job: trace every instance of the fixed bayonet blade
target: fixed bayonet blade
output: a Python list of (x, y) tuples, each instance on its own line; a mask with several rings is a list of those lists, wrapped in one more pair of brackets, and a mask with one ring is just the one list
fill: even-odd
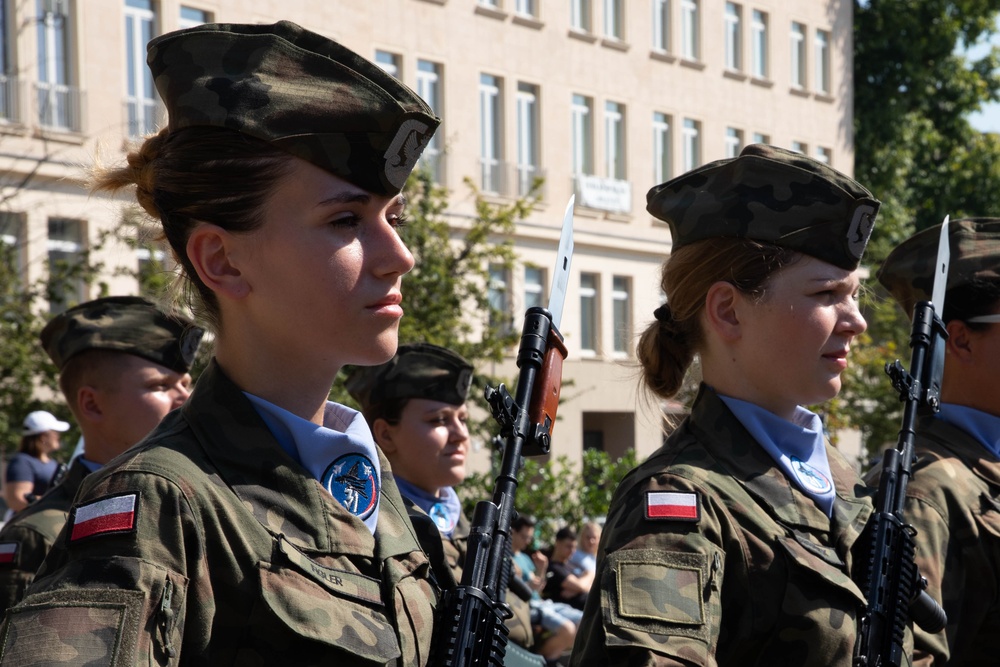
[(945, 296), (947, 289), (950, 255), (950, 242), (948, 229), (949, 225), (950, 215), (946, 215), (942, 224), (940, 234), (931, 301), (938, 317), (943, 318), (943, 312)]
[(557, 329), (560, 323), (568, 287), (571, 261), (574, 249), (573, 232), (573, 218), (575, 199), (575, 194), (570, 197), (565, 211), (558, 249), (558, 255), (552, 279), (548, 309), (552, 317), (552, 323)]

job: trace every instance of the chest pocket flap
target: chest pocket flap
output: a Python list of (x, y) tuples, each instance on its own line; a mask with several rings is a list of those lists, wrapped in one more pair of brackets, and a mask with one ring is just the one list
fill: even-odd
[(311, 578), (288, 568), (274, 569), (262, 562), (260, 571), (262, 599), (272, 612), (294, 633), (302, 637), (336, 647), (375, 664), (383, 664), (399, 659), (401, 652), (395, 629), (383, 611), (377, 581), (364, 579), (353, 573), (342, 573), (343, 591), (337, 591), (336, 574), (328, 574), (333, 578), (323, 585)]
[(837, 589), (849, 592), (861, 605), (865, 605), (865, 597), (854, 581), (844, 571), (846, 567), (834, 549), (820, 546), (807, 541), (805, 538), (799, 539), (784, 537), (779, 537), (779, 541), (789, 558), (789, 567), (797, 571), (794, 577), (819, 578)]

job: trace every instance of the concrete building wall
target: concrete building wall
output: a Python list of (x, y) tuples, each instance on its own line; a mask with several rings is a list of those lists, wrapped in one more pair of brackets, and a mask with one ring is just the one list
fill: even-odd
[[(500, 86), (498, 162), (510, 182), (518, 159), (517, 91), (520, 83), (532, 86), (537, 94), (538, 170), (545, 177), (543, 201), (519, 228), (515, 240), (521, 262), (547, 269), (553, 263), (565, 201), (576, 191), (576, 252), (562, 327), (570, 353), (565, 368), (566, 386), (552, 451), (578, 460), (584, 441), (616, 453), (634, 447), (642, 457), (655, 449), (662, 439), (658, 412), (638, 396), (633, 353), (614, 351), (614, 277), (627, 278), (630, 334), (640, 333), (661, 301), (658, 269), (671, 248), (668, 228), (645, 212), (645, 192), (655, 184), (653, 128), (654, 112), (669, 120), (669, 164), (662, 180), (684, 172), (684, 121), (691, 120), (699, 129), (700, 164), (727, 156), (727, 131), (739, 132), (744, 146), (760, 134), (769, 142), (817, 156), (820, 148), (833, 166), (849, 174), (853, 168), (851, 49), (852, 4), (846, 0), (757, 0), (732, 4), (713, 0), (666, 1), (667, 37), (661, 49), (654, 45), (654, 9), (661, 5), (651, 0), (619, 0), (620, 36), (609, 36), (603, 16), (610, 0), (589, 0), (590, 30), (574, 29), (572, 10), (577, 1), (471, 0), (184, 0), (161, 0), (148, 3), (155, 35), (180, 27), (182, 8), (204, 11), (206, 19), (221, 22), (271, 22), (285, 18), (338, 40), (371, 59), (378, 50), (397, 56), (399, 78), (415, 88), (421, 59), (440, 66), (444, 183), (451, 193), (449, 213), (457, 223), (473, 213), (473, 199), (462, 179), (471, 178), (481, 190), (481, 75), (494, 76)], [(27, 279), (34, 280), (45, 272), (50, 218), (80, 220), (91, 245), (121, 219), (124, 197), (89, 196), (83, 185), (94, 160), (120, 161), (128, 141), (126, 35), (126, 5), (143, 5), (140, 0), (2, 0), (4, 12), (4, 90), (19, 92), (15, 104), (0, 105), (0, 211), (17, 214)], [(45, 9), (65, 14), (70, 86), (81, 108), (73, 128), (55, 129), (40, 123), (35, 84), (39, 81), (38, 26)], [(609, 210), (606, 204), (583, 206), (573, 163), (572, 101), (575, 94), (591, 100), (593, 176), (612, 189), (623, 210)], [(115, 274), (138, 264), (135, 250), (112, 242), (96, 257), (106, 265), (103, 282), (111, 293), (134, 293), (136, 281)], [(624, 119), (624, 178), (607, 179), (606, 104), (617, 103)], [(590, 352), (581, 348), (581, 274), (592, 274), (596, 291), (597, 343)], [(761, 14), (767, 21), (766, 74), (754, 75), (753, 21)], [(726, 66), (726, 14), (739, 14), (740, 61), (735, 69)], [(804, 85), (792, 81), (792, 22), (801, 25), (805, 46)], [(697, 6), (697, 51), (693, 58), (684, 56), (684, 15)], [(820, 91), (816, 38), (828, 34), (829, 89)], [(513, 314), (523, 312), (524, 271), (520, 267), (509, 279)], [(499, 187), (491, 200), (510, 202), (517, 189)], [(474, 467), (487, 466), (485, 448), (476, 455)], [(512, 359), (497, 371), (515, 374)]]

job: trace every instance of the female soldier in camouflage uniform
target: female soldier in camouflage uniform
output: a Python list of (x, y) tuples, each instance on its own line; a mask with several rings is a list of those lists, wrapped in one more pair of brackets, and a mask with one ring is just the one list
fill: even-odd
[(699, 355), (704, 379), (687, 419), (671, 434), (665, 445), (623, 480), (611, 505), (600, 546), (597, 577), (586, 606), (572, 660), (573, 665), (687, 665), (833, 667), (851, 665), (857, 618), (865, 599), (851, 577), (853, 549), (873, 507), (856, 472), (825, 440), (819, 416), (801, 408), (836, 396), (852, 339), (867, 328), (856, 303), (859, 281), (857, 268), (879, 205), (865, 189), (834, 170), (800, 155), (756, 144), (734, 159), (711, 163), (650, 190), (648, 210), (671, 226), (674, 245), (661, 282), (667, 299), (638, 343), (645, 385), (659, 398), (674, 397), (695, 354)]
[(97, 187), (110, 190), (135, 184), (139, 203), (157, 219), (200, 299), (198, 311), (216, 328), (216, 354), (184, 408), (171, 414), (151, 436), (84, 483), (66, 528), (24, 601), (9, 613), (2, 644), (4, 664), (225, 665), (427, 665), (436, 592), (402, 501), (361, 414), (326, 400), (333, 379), (343, 364), (381, 364), (395, 353), (401, 307), (400, 280), (414, 262), (396, 233), (406, 205), (399, 190), (439, 121), (415, 94), (371, 63), (329, 40), (285, 21), (274, 25), (205, 25), (162, 36), (150, 42), (148, 61), (169, 116), (169, 126), (129, 155), (127, 167), (103, 174)]

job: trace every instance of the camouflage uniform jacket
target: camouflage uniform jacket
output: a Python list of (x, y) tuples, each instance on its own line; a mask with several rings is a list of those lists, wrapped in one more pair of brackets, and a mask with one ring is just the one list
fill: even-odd
[(76, 518), (70, 520), (22, 602), (10, 611), (3, 630), (0, 664), (56, 663), (103, 665), (304, 665), (427, 665), (438, 595), (430, 580), (428, 560), (420, 548), (386, 460), (381, 455), (382, 493), (376, 537), (281, 449), (247, 399), (213, 362), (202, 376), (186, 406), (170, 414), (151, 436), (84, 481), (73, 512), (99, 499), (135, 497), (132, 528), (71, 539)]
[(5, 559), (0, 565), (0, 619), (7, 610), (21, 599), (67, 520), (73, 500), (84, 478), (90, 472), (77, 458), (71, 465), (62, 481), (46, 493), (43, 497), (14, 516), (0, 531), (0, 545), (6, 545), (10, 551), (10, 560)]
[[(916, 430), (915, 451), (918, 457), (907, 490), (904, 520), (916, 528), (916, 561), (922, 574), (928, 581), (928, 593), (944, 607), (948, 619), (945, 631), (932, 635), (914, 627), (914, 665), (939, 667), (943, 665), (964, 667), (994, 665), (1000, 661), (1000, 461), (994, 460), (977, 440), (963, 430), (939, 419), (929, 418), (920, 421)], [(876, 484), (880, 471), (878, 467), (869, 474)]]
[[(786, 478), (763, 448), (750, 435), (712, 390), (703, 385), (688, 417), (661, 448), (625, 478), (615, 492), (601, 540), (596, 581), (599, 592), (589, 594), (571, 665), (679, 665), (851, 667), (858, 618), (865, 596), (851, 578), (852, 551), (872, 511), (872, 503), (855, 470), (831, 447), (826, 447), (836, 493), (832, 520)], [(689, 521), (646, 519), (647, 492), (675, 492), (690, 499), (696, 493), (701, 519)]]

